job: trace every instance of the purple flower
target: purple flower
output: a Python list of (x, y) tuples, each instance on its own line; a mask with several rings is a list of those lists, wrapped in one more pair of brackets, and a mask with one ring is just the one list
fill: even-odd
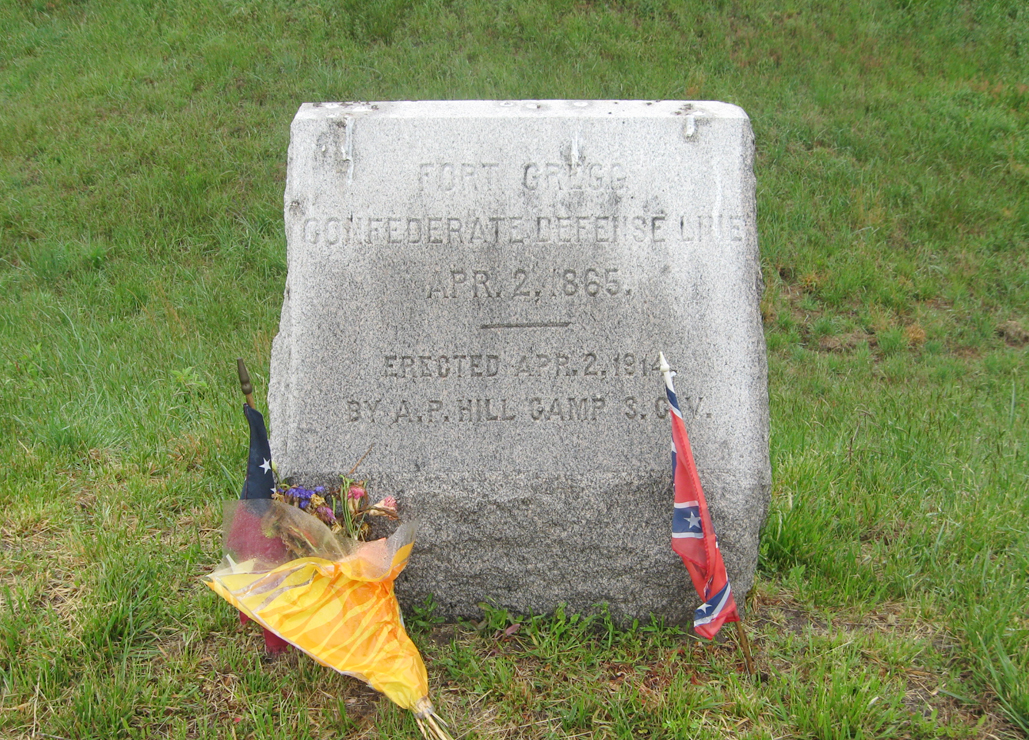
[(336, 521), (336, 517), (330, 508), (326, 506), (322, 506), (317, 509), (316, 512), (319, 516), (330, 523), (334, 523)]

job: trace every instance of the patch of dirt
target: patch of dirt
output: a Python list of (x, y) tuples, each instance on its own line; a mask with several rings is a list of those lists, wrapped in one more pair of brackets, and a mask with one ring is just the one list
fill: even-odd
[(170, 442), (170, 449), (168, 456), (174, 465), (186, 471), (202, 471), (204, 462), (204, 446), (202, 441), (197, 435), (187, 434)]
[(344, 701), (347, 718), (359, 725), (363, 726), (370, 725), (379, 711), (379, 706), (382, 696), (369, 686), (354, 679), (354, 685), (350, 687), (349, 695)]
[(996, 328), (996, 332), (1005, 342), (1008, 346), (1015, 347), (1022, 347), (1029, 343), (1029, 331), (1023, 328), (1019, 322), (1012, 320), (999, 324)]
[(909, 345), (915, 347), (920, 347), (926, 340), (927, 336), (925, 330), (917, 323), (913, 323), (905, 328), (905, 337)]
[(819, 339), (819, 350), (827, 352), (848, 352), (857, 348), (860, 344), (865, 343), (874, 344), (874, 337), (862, 331), (856, 331), (838, 335), (824, 336)]
[(449, 647), (458, 635), (458, 624), (447, 624), (435, 625), (427, 636), (427, 641), (435, 648), (445, 648)]
[(785, 606), (778, 606), (762, 610), (754, 616), (754, 623), (755, 627), (770, 625), (798, 634), (802, 634), (809, 628), (818, 631), (826, 631), (828, 626), (825, 622), (811, 615), (802, 609)]

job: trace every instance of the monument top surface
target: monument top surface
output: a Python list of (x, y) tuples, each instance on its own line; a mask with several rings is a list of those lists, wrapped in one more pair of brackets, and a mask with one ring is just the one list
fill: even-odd
[(341, 114), (372, 113), (393, 118), (417, 118), (432, 117), (451, 118), (578, 117), (662, 117), (672, 115), (708, 115), (721, 118), (749, 118), (741, 107), (718, 101), (621, 100), (454, 100), (450, 101), (362, 101), (307, 103), (303, 104), (297, 114), (297, 119), (316, 119), (332, 117)]

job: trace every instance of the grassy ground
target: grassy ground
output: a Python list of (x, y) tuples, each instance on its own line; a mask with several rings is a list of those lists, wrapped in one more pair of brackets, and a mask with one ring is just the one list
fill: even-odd
[(285, 274), (281, 205), (289, 121), (301, 101), (342, 99), (589, 97), (722, 99), (745, 107), (757, 134), (759, 229), (767, 291), (762, 305), (769, 347), (774, 489), (756, 586), (748, 601), (762, 681), (747, 680), (733, 642), (710, 646), (655, 624), (620, 632), (601, 619), (520, 617), (490, 610), (479, 624), (438, 625), (429, 608), (409, 617), (428, 661), (437, 703), (460, 737), (638, 737), (1015, 737), (1029, 735), (1029, 484), (1027, 477), (1029, 297), (1029, 10), (1023, 2), (708, 3), (428, 0), (253, 2), (0, 0), (0, 581), (0, 736), (16, 738), (241, 738), (413, 737), (414, 722), (360, 685), (296, 657), (262, 666), (255, 636), (197, 580), (220, 558), (219, 501), (239, 492), (245, 444), (231, 359), (248, 356), (261, 392)]

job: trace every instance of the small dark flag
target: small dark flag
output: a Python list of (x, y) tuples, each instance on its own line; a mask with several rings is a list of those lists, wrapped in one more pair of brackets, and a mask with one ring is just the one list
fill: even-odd
[[(242, 505), (237, 507), (226, 535), (225, 548), (237, 562), (255, 557), (273, 563), (286, 549), (279, 538), (264, 536), (260, 523), (264, 508), (256, 504), (254, 506)], [(240, 496), (240, 500), (270, 500), (275, 490), (275, 478), (271, 463), (271, 455), (267, 432), (262, 414), (245, 403), (243, 408), (250, 430), (249, 454), (246, 477)]]
[(270, 499), (275, 490), (275, 480), (271, 464), (271, 455), (266, 426), (262, 414), (245, 403), (243, 407), (245, 416), (249, 425), (250, 435), (249, 456), (246, 477), (240, 499)]
[(672, 382), (672, 373), (662, 352), (660, 356), (660, 369), (664, 376), (672, 426), (672, 460), (675, 502), (674, 506), (672, 544), (673, 550), (682, 558), (702, 603), (694, 614), (694, 630), (704, 638), (713, 639), (724, 622), (739, 622), (739, 617), (698, 474)]
[[(253, 506), (239, 504), (225, 534), (225, 550), (234, 556), (237, 562), (255, 558), (269, 562), (276, 562), (285, 554), (286, 549), (280, 538), (264, 536), (261, 525), (261, 509), (257, 503)], [(275, 479), (271, 464), (271, 455), (266, 426), (262, 414), (247, 404), (242, 407), (250, 430), (249, 454), (245, 481), (240, 496), (241, 500), (270, 499), (275, 491)], [(264, 635), (266, 651), (272, 654), (283, 652), (290, 644), (265, 628)], [(250, 620), (240, 611), (240, 622), (245, 623)]]

